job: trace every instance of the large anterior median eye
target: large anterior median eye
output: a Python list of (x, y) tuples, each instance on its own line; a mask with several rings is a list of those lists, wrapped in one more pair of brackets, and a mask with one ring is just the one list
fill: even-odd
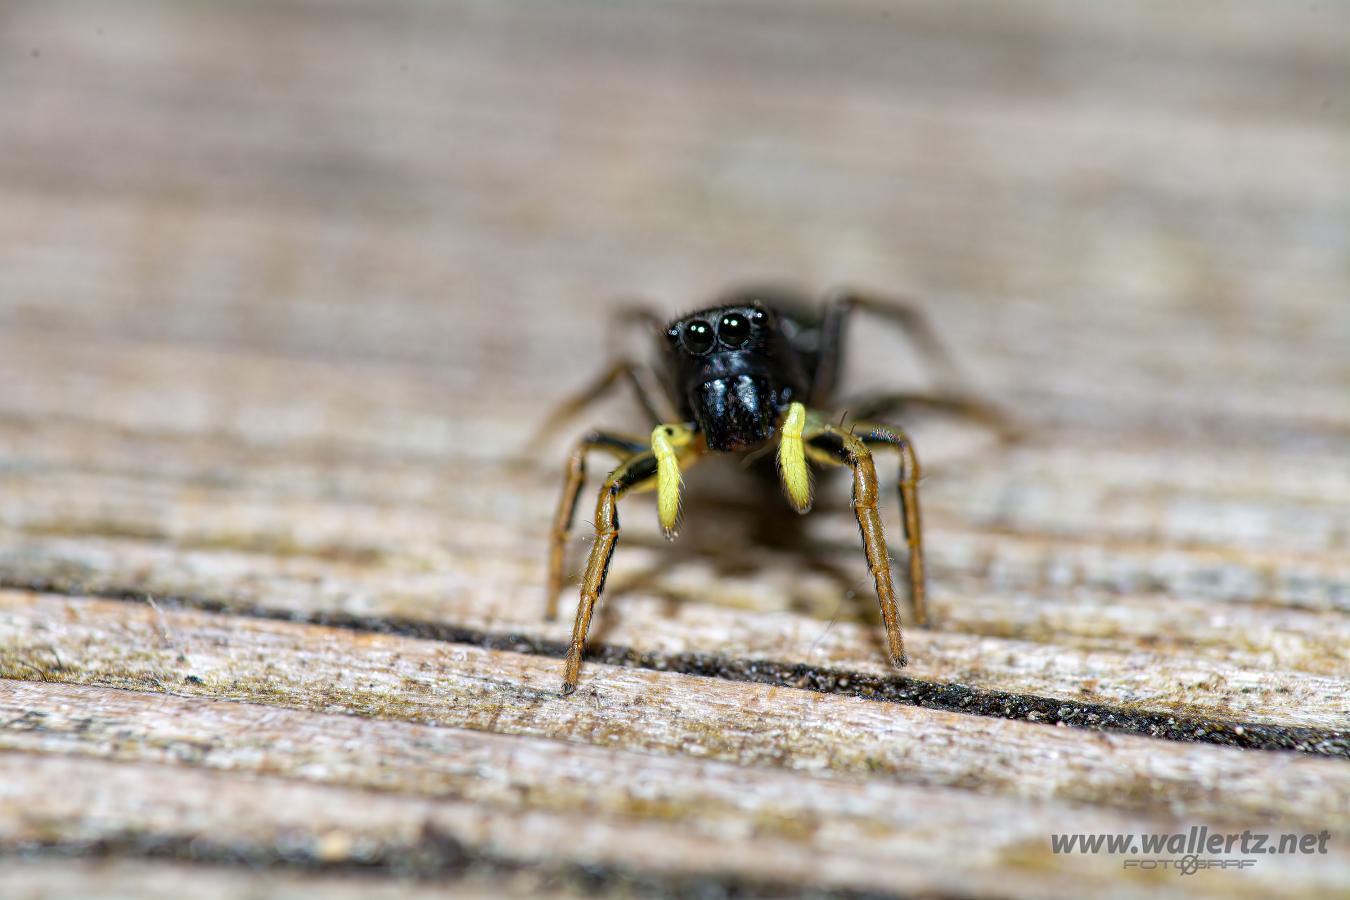
[(694, 320), (686, 323), (683, 332), (684, 347), (691, 353), (700, 355), (709, 351), (715, 343), (715, 338), (711, 324), (701, 320)]
[(731, 313), (723, 316), (718, 326), (718, 335), (723, 344), (732, 348), (740, 347), (748, 338), (750, 334), (750, 325), (748, 319), (740, 313)]

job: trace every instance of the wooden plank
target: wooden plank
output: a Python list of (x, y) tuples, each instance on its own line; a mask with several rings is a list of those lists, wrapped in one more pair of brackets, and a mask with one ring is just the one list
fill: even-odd
[[(180, 597), (231, 598), (232, 608), (293, 616), (350, 615), (509, 632), (551, 640), (563, 639), (567, 624), (543, 624), (518, 593), (537, 583), (539, 558), (520, 558), (517, 538), (484, 527), (466, 542), (458, 539), (465, 524), (421, 505), (358, 509), (321, 500), (250, 497), (231, 509), (216, 490), (113, 480), (58, 479), (52, 487), (27, 474), (9, 500), (10, 517), (48, 539), (40, 548), (18, 543), (9, 559), (12, 583), (63, 584)], [(1074, 587), (1037, 590), (1034, 603), (1001, 594), (939, 597), (939, 630), (912, 634), (913, 675), (926, 680), (1193, 716), (1339, 729), (1350, 721), (1343, 678), (1350, 663), (1350, 622), (1343, 613), (1239, 607), (1203, 599), (1179, 603), (1168, 595), (1092, 594)], [(817, 616), (835, 619), (827, 628), (815, 616), (754, 614), (683, 604), (673, 613), (659, 586), (647, 597), (624, 596), (607, 607), (598, 637), (636, 651), (669, 654), (699, 652), (827, 666), (878, 676), (890, 672), (877, 648), (877, 625), (837, 621), (843, 604), (826, 599), (839, 582), (821, 578)], [(713, 584), (734, 599), (727, 604), (761, 611), (794, 599), (792, 570), (773, 572), (773, 556), (750, 555), (761, 563), (751, 577), (722, 578), (703, 561), (672, 584), (676, 596), (691, 596)], [(435, 543), (438, 530), (453, 547), (454, 572), (493, 570), (492, 577), (476, 582), (433, 574), (444, 562), (427, 560), (431, 572), (407, 573), (408, 555)], [(194, 554), (124, 543), (51, 542), (61, 532), (157, 536), (211, 550)], [(630, 540), (610, 590), (624, 592), (632, 561), (660, 567), (667, 547), (635, 552)], [(835, 565), (862, 569), (845, 516), (839, 515), (833, 544)], [(282, 560), (220, 554), (230, 546), (277, 551), (277, 543), (286, 548)], [(385, 561), (371, 572), (339, 572), (333, 561)], [(162, 523), (191, 522), (196, 534), (162, 530)], [(46, 519), (24, 524), (25, 506)], [(358, 536), (362, 530), (386, 545), (373, 547)], [(320, 555), (317, 563), (294, 559), (295, 552)], [(25, 486), (37, 487), (27, 505)], [(937, 552), (937, 567), (951, 558)], [(725, 555), (747, 556), (736, 546)], [(543, 547), (536, 522), (535, 548)], [(1046, 603), (1056, 593), (1062, 605)]]
[(0, 869), (0, 895), (35, 900), (60, 897), (103, 897), (112, 900), (179, 900), (186, 896), (211, 900), (264, 896), (278, 900), (298, 900), (319, 895), (340, 900), (359, 898), (366, 900), (428, 900), (450, 896), (472, 900), (489, 900), (501, 897), (585, 897), (581, 892), (550, 888), (528, 878), (514, 880), (467, 876), (446, 887), (418, 883), (409, 877), (395, 878), (358, 872), (320, 875), (242, 867), (236, 864), (170, 863), (144, 860), (6, 859)]
[[(906, 674), (924, 683), (1056, 698), (1075, 704), (1107, 704), (1125, 714), (1168, 713), (1249, 728), (1258, 723), (1327, 729), (1325, 752), (1346, 755), (1346, 695), (1341, 678), (1290, 671), (1269, 672), (1211, 659), (1189, 664), (1151, 652), (1076, 650), (1065, 642), (1040, 646), (1028, 641), (916, 632), (910, 639), (916, 659)], [(213, 574), (171, 580), (180, 565), (194, 560), (140, 552), (140, 547), (118, 544), (85, 546), (104, 559), (115, 553), (128, 577), (108, 581), (120, 590), (151, 597), (231, 598), (222, 608), (257, 615), (350, 623), (359, 628), (431, 635), (463, 632), (496, 634), (503, 644), (543, 641), (558, 645), (565, 635), (565, 624), (542, 625), (536, 617), (494, 615), (491, 606), (436, 604), (453, 618), (437, 620), (419, 609), (408, 619), (402, 614), (438, 588), (436, 579), (412, 579), (409, 586), (341, 578), (328, 569), (321, 574), (298, 565), (269, 578), (263, 564), (251, 557), (207, 560)], [(617, 648), (612, 656), (647, 655), (647, 666), (677, 667), (680, 654), (701, 654), (713, 661), (722, 650), (728, 671), (739, 661), (771, 661), (788, 670), (796, 664), (853, 676), (859, 681), (891, 678), (894, 674), (877, 655), (877, 626), (836, 622), (827, 628), (815, 619), (778, 614), (692, 608), (672, 615), (666, 602), (625, 597), (621, 612), (607, 612), (596, 640)], [(45, 567), (25, 560), (24, 570), (48, 585), (91, 587), (109, 576), (90, 568), (74, 567), (70, 558), (61, 558)], [(149, 584), (135, 575), (148, 570), (161, 574)], [(393, 603), (380, 602), (384, 591), (393, 591)], [(229, 573), (247, 569), (247, 582)]]
[[(648, 877), (663, 875), (749, 884), (751, 894), (809, 882), (828, 890), (860, 885), (877, 890), (935, 889), (961, 893), (990, 892), (997, 882), (989, 874), (964, 873), (938, 883), (924, 872), (922, 847), (906, 847), (902, 835), (893, 835), (884, 860), (865, 855), (819, 859), (803, 854), (797, 843), (759, 837), (755, 854), (746, 854), (738, 844), (697, 837), (692, 831), (628, 819), (615, 822), (586, 815), (506, 814), (453, 802), (304, 785), (275, 779), (232, 778), (195, 770), (0, 753), (0, 770), (6, 777), (0, 794), (6, 802), (36, 810), (32, 816), (7, 817), (0, 841), (39, 844), (45, 838), (70, 844), (98, 840), (124, 850), (135, 847), (123, 834), (147, 821), (172, 845), (189, 846), (206, 859), (233, 858), (275, 865), (278, 856), (338, 863), (432, 858), (425, 871), (440, 881), (463, 865), (466, 843), (482, 854), (547, 869), (550, 857), (564, 854), (599, 870), (628, 868)], [(1034, 871), (1024, 878), (1024, 888), (1043, 881), (1053, 896), (1076, 896), (1073, 879), (1049, 877)], [(1319, 872), (1299, 880), (1309, 896), (1332, 882)], [(1268, 871), (1291, 874), (1304, 867), (1276, 865)], [(1067, 857), (1074, 869), (1090, 869), (1082, 858)], [(1005, 847), (1011, 858), (1026, 850), (1014, 844)], [(1018, 880), (1005, 864), (999, 877)], [(1261, 877), (1267, 887), (1281, 883)]]
[[(1336, 679), (1347, 670), (1350, 624), (1344, 616), (1231, 609), (1229, 603), (1177, 602), (1172, 595), (1088, 594), (1071, 577), (1064, 586), (1037, 584), (1034, 596), (970, 593), (936, 605), (938, 620), (954, 632), (940, 637), (918, 634), (915, 674), (941, 681), (961, 681), (992, 689), (1233, 719), (1337, 727), (1346, 722), (1343, 685)], [(371, 598), (371, 582), (347, 588), (366, 614), (400, 614), (470, 627), (505, 628), (559, 638), (561, 625), (546, 630), (522, 610), (515, 585), (536, 584), (538, 557), (520, 558), (520, 532), (489, 519), (496, 496), (524, 487), (509, 468), (474, 468), (474, 492), (457, 475), (423, 472), (412, 482), (385, 484), (367, 462), (345, 476), (329, 462), (300, 481), (326, 486), (332, 476), (353, 481), (358, 470), (364, 497), (406, 494), (396, 505), (331, 497), (331, 489), (317, 488), (321, 496), (267, 493), (261, 487), (239, 494), (239, 485), (179, 488), (178, 477), (43, 476), (22, 469), (9, 495), (9, 521), (49, 537), (66, 532), (165, 537), (179, 544), (316, 554), (327, 559), (384, 560), (398, 566), (494, 573), (478, 581), (426, 579), (410, 591), (405, 578), (392, 602)], [(801, 619), (785, 648), (782, 625), (693, 611), (707, 623), (681, 641), (681, 623), (666, 615), (668, 604), (654, 597), (643, 606), (626, 597), (610, 618), (636, 616), (633, 627), (609, 633), (625, 645), (640, 650), (727, 652), (800, 661), (805, 648), (815, 662), (876, 674), (885, 671), (875, 651), (875, 625), (822, 627)], [(1304, 521), (1321, 512), (1328, 536), (1318, 544), (1306, 527), (1282, 554), (1270, 545), (1280, 532), (1263, 531), (1245, 573), (1229, 539), (1220, 572), (1227, 581), (1270, 583), (1269, 571), (1283, 571), (1285, 596), (1306, 605), (1310, 587), (1316, 602), (1341, 608), (1346, 574), (1343, 554), (1333, 552), (1344, 511), (1301, 500)], [(944, 516), (970, 522), (1012, 490), (1032, 499), (1038, 486), (1022, 474), (1029, 471), (1066, 478), (1061, 466), (1027, 460), (1001, 478), (980, 477), (953, 509), (941, 492), (928, 508), (935, 572), (954, 570), (968, 577), (981, 542), (1015, 554), (985, 529), (966, 528), (964, 545), (943, 538)], [(15, 564), (18, 581), (41, 583), (76, 566), (82, 575), (115, 589), (184, 595), (265, 596), (276, 582), (250, 589), (230, 580), (175, 577), (172, 556), (135, 564), (137, 571), (157, 573), (153, 583), (125, 570), (101, 574), (84, 559), (47, 559), (45, 565)], [(690, 566), (698, 578), (656, 587), (658, 596), (705, 596), (710, 588), (728, 595), (737, 606), (784, 602), (816, 608), (819, 618), (839, 618), (838, 583), (825, 580), (813, 596), (791, 588), (797, 572), (772, 577), (773, 557), (762, 556), (754, 578), (740, 581)], [(1001, 514), (1000, 532), (1070, 531), (1059, 494), (1078, 482), (1045, 485), (1046, 498), (1019, 507), (1014, 521)], [(321, 595), (291, 582), (286, 599), (260, 601), (274, 612), (343, 612), (341, 577), (328, 570)], [(859, 568), (845, 514), (817, 528), (833, 541), (832, 566)], [(551, 508), (552, 480), (539, 478), (525, 503), (538, 511)], [(1147, 547), (1136, 558), (1146, 571), (1125, 569), (1119, 580), (1153, 579), (1158, 563)], [(685, 555), (690, 559), (727, 544), (724, 534), (713, 534)], [(615, 587), (621, 590), (633, 551), (630, 539), (616, 569)], [(1251, 666), (1268, 666), (1273, 659), (1294, 672), (1250, 677)], [(983, 577), (1006, 578), (1007, 562), (986, 559)], [(1045, 635), (1054, 641), (1041, 648), (1003, 637)], [(1028, 521), (1042, 507), (1058, 516), (1048, 528)], [(413, 490), (429, 490), (447, 502), (412, 502)], [(1333, 487), (1341, 470), (1329, 459), (1324, 469)], [(545, 516), (528, 525), (537, 548)], [(1176, 464), (1169, 455), (1156, 457), (1154, 472)], [(1116, 455), (1112, 463), (1139, 468), (1138, 460)], [(297, 477), (294, 457), (277, 477)], [(1306, 498), (1302, 481), (1282, 488)], [(642, 561), (659, 566), (665, 547)], [(1104, 496), (1121, 489), (1107, 482), (1099, 488)], [(247, 562), (255, 578), (266, 563)], [(1064, 565), (1053, 557), (1037, 569)], [(1159, 535), (1170, 548), (1178, 535)], [(1199, 500), (1209, 488), (1191, 487)], [(1307, 567), (1289, 572), (1288, 561)]]
[[(147, 819), (177, 843), (201, 842), (195, 853), (265, 861), (277, 846), (293, 860), (317, 859), (331, 866), (364, 861), (416, 869), (417, 846), (432, 828), (461, 848), (423, 874), (463, 870), (473, 858), (492, 860), (496, 868), (551, 867), (570, 861), (640, 872), (734, 875), (751, 884), (792, 882), (863, 889), (990, 893), (1011, 876), (1016, 890), (1042, 889), (1064, 896), (1119, 887), (1117, 866), (1089, 857), (1050, 853), (1050, 831), (1157, 833), (1182, 830), (1175, 812), (1144, 819), (1048, 798), (1031, 810), (1016, 797), (843, 779), (713, 762), (696, 746), (668, 759), (613, 748), (615, 735), (590, 748), (385, 721), (342, 718), (253, 706), (64, 686), (11, 684), (3, 690), (0, 769), (8, 770), (3, 800), (22, 806), (19, 829), (0, 834), (0, 848), (30, 839), (57, 842), (115, 840)], [(1345, 875), (1329, 860), (1278, 859), (1242, 888), (1254, 892), (1280, 885), (1312, 894)], [(916, 864), (951, 852), (981, 860), (954, 879)], [(226, 804), (192, 803), (189, 798), (216, 794), (224, 772), (238, 773)], [(84, 789), (54, 792), (49, 779), (76, 775)], [(746, 855), (737, 844), (753, 822), (756, 853)], [(1018, 825), (992, 834), (985, 826), (991, 815)], [(1191, 758), (1241, 754), (1207, 749)], [(1202, 889), (1232, 889), (1212, 878)], [(86, 757), (126, 761), (121, 766), (99, 763)], [(1295, 827), (1273, 810), (1281, 829)], [(1141, 886), (1155, 880), (1136, 871)], [(347, 785), (374, 791), (355, 795)]]
[(961, 787), (1040, 800), (1059, 799), (1156, 811), (1192, 804), (1195, 815), (1267, 817), (1274, 810), (1291, 821), (1338, 822), (1350, 811), (1350, 768), (1339, 761), (1240, 752), (1236, 750), (1104, 734), (1087, 739), (1071, 730), (769, 686), (600, 666), (575, 702), (558, 697), (556, 660), (399, 637), (118, 603), (0, 592), (0, 669), (6, 677), (151, 690), (443, 725), (730, 761), (744, 765)]
[[(599, 3), (118, 4), (14, 2), (0, 10), (0, 656), (0, 894), (478, 893), (492, 895), (877, 893), (1330, 896), (1350, 885), (1342, 840), (1329, 858), (1264, 858), (1253, 871), (1138, 880), (1114, 858), (1047, 854), (1049, 832), (1184, 829), (1193, 824), (1346, 831), (1350, 716), (1350, 303), (1350, 7), (1259, 3), (828, 3)], [(689, 472), (688, 518), (679, 543), (661, 541), (645, 498), (632, 500), (580, 694), (556, 697), (562, 623), (539, 622), (542, 549), (567, 440), (587, 425), (642, 422), (625, 400), (539, 442), (529, 437), (552, 403), (586, 381), (616, 346), (605, 326), (618, 296), (646, 295), (667, 312), (765, 274), (815, 290), (842, 282), (917, 295), (973, 380), (1024, 424), (1028, 439), (1006, 448), (952, 422), (909, 421), (923, 460), (934, 627), (909, 634), (913, 664), (902, 678), (888, 668), (843, 486), (827, 484), (815, 515), (799, 521), (731, 464)], [(854, 329), (849, 389), (927, 383), (905, 344), (876, 328)]]

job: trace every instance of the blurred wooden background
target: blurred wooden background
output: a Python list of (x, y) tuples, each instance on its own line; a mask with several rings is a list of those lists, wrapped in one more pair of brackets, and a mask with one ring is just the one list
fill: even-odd
[[(517, 894), (675, 895), (1348, 896), (1350, 879), (1350, 8), (1334, 3), (491, 3), (6, 3), (0, 6), (0, 770), (0, 894), (4, 897)], [(524, 446), (550, 407), (603, 365), (610, 308), (638, 295), (673, 313), (748, 278), (785, 281), (813, 291), (844, 283), (919, 296), (973, 380), (1030, 428), (1027, 442), (1004, 450), (963, 425), (919, 419), (935, 627), (909, 633), (913, 665), (902, 679), (888, 669), (844, 484), (807, 520), (742, 488), (733, 464), (696, 469), (681, 540), (663, 543), (649, 498), (634, 498), (579, 693), (557, 697), (566, 624), (540, 622), (545, 537), (569, 438)], [(1219, 831), (1333, 831), (1328, 856), (1265, 857), (1250, 871), (1126, 873), (1120, 856), (1052, 855), (1051, 832), (1174, 832), (1200, 823)], [(857, 329), (851, 385), (922, 385), (906, 344), (878, 329)], [(575, 426), (640, 422), (619, 399)]]

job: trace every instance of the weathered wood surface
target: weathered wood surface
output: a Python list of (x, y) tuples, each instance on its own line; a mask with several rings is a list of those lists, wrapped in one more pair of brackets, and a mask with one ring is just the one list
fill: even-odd
[[(1333, 4), (811, 4), (9, 4), (0, 14), (0, 677), (0, 896), (357, 896), (789, 893), (795, 890), (932, 895), (1345, 895), (1350, 889), (1350, 12)], [(605, 313), (635, 294), (674, 312), (736, 282), (769, 276), (817, 289), (844, 282), (919, 295), (966, 370), (1029, 434), (1009, 448), (958, 424), (919, 419), (934, 627), (908, 633), (913, 666), (899, 679), (885, 664), (868, 578), (841, 483), (806, 520), (716, 463), (689, 472), (688, 516), (677, 544), (661, 541), (649, 499), (633, 498), (579, 694), (557, 697), (566, 624), (541, 622), (544, 543), (569, 433), (529, 445), (551, 404), (589, 379), (611, 348)], [(1333, 832), (1329, 855), (1264, 857), (1252, 871), (1126, 873), (1119, 857), (1051, 854), (1051, 832), (1181, 832), (1196, 823), (1218, 831)], [(851, 385), (923, 384), (903, 341), (858, 328)], [(595, 410), (594, 424), (640, 423), (618, 399)]]
[[(355, 874), (339, 875), (304, 875), (277, 869), (269, 871), (250, 870), (236, 865), (217, 866), (146, 862), (142, 860), (34, 860), (7, 861), (0, 871), (0, 893), (7, 897), (28, 898), (59, 897), (99, 897), (132, 900), (180, 900), (185, 897), (204, 898), (268, 897), (283, 900), (304, 900), (318, 896), (340, 900), (351, 898), (386, 900), (421, 900), (446, 896), (443, 889), (424, 886), (412, 880)], [(514, 880), (476, 881), (470, 873), (456, 881), (455, 896), (470, 900), (539, 895), (540, 880), (521, 875)], [(585, 896), (560, 892), (556, 896)]]

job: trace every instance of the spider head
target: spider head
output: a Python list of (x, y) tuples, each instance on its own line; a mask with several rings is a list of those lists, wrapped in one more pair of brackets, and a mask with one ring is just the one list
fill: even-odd
[(687, 411), (704, 434), (708, 446), (712, 451), (730, 452), (754, 448), (773, 435), (784, 400), (783, 379), (779, 376), (781, 337), (775, 328), (773, 314), (759, 305), (721, 306), (703, 310), (671, 323), (666, 330), (668, 370)]

